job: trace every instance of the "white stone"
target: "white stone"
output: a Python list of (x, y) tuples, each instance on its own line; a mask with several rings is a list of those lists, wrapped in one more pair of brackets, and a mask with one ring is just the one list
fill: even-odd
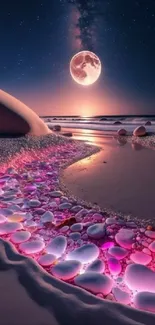
[(155, 231), (151, 231), (147, 230), (146, 232), (145, 230), (145, 235), (150, 238), (153, 239), (155, 239)]
[(52, 212), (48, 211), (47, 211), (42, 215), (41, 220), (42, 223), (51, 222), (54, 220), (54, 216)]
[(61, 228), (61, 232), (65, 233), (69, 230), (69, 226), (65, 226)]
[(45, 254), (41, 256), (40, 256), (38, 260), (38, 263), (43, 266), (47, 267), (51, 265), (52, 265), (52, 263), (56, 260), (56, 256), (55, 256), (52, 254)]
[(154, 253), (155, 251), (155, 241), (154, 241), (149, 245), (148, 249), (149, 247), (150, 251)]
[(117, 302), (127, 305), (131, 302), (130, 300), (130, 296), (128, 292), (124, 291), (117, 287), (114, 287), (112, 291)]
[(87, 235), (92, 238), (95, 239), (99, 239), (104, 238), (105, 234), (105, 227), (104, 223), (100, 223), (102, 224), (95, 224), (89, 227), (88, 227), (87, 231)]
[(34, 241), (25, 242), (20, 244), (19, 246), (20, 250), (27, 254), (33, 254), (41, 252), (44, 248), (45, 247), (45, 243), (41, 240), (32, 240)]
[(62, 196), (64, 194), (60, 191), (52, 191), (54, 192), (50, 192), (50, 196), (56, 198), (58, 198)]
[(111, 292), (113, 284), (113, 282), (111, 278), (106, 275), (101, 274), (96, 272), (87, 272), (78, 276), (74, 279), (75, 284), (79, 286), (96, 294), (101, 293), (105, 295), (107, 295)]
[(98, 258), (99, 254), (99, 248), (94, 244), (86, 244), (68, 253), (67, 258), (69, 260), (77, 260), (82, 263), (84, 264), (93, 262), (94, 260)]
[(139, 292), (141, 293), (137, 293), (134, 297), (133, 301), (134, 305), (137, 309), (144, 310), (148, 312), (150, 312), (154, 313), (155, 311), (155, 293), (147, 292)]
[(18, 230), (22, 229), (23, 227), (21, 223), (15, 222), (8, 222), (6, 223), (1, 223), (0, 226), (0, 235), (10, 234), (17, 231)]
[(121, 272), (122, 268), (120, 263), (119, 260), (115, 259), (117, 258), (112, 257), (108, 259), (108, 264), (109, 270), (112, 275), (119, 275)]
[(61, 235), (59, 236), (58, 236), (51, 240), (49, 244), (46, 247), (46, 252), (54, 255), (58, 258), (59, 257), (63, 255), (66, 249), (67, 245), (67, 241), (65, 236)]
[(107, 225), (111, 225), (116, 224), (118, 223), (116, 218), (112, 218), (111, 217), (107, 218), (105, 222), (106, 222)]
[(133, 240), (134, 236), (135, 236), (133, 231), (131, 230), (125, 229), (123, 228), (116, 234), (115, 239), (117, 243), (118, 244), (122, 247), (128, 249), (132, 248)]
[(129, 252), (125, 249), (121, 247), (117, 246), (112, 246), (114, 247), (110, 247), (108, 251), (108, 253), (117, 259), (120, 260), (126, 257), (128, 253)]
[(151, 261), (152, 260), (151, 256), (148, 255), (142, 252), (137, 251), (137, 252), (134, 253), (130, 255), (130, 259), (135, 263), (144, 265), (148, 265)]
[(10, 238), (10, 239), (13, 243), (18, 244), (26, 241), (30, 239), (31, 235), (31, 233), (27, 231), (26, 231), (22, 230), (24, 231), (19, 231), (15, 233), (12, 234)]
[(103, 273), (105, 269), (105, 265), (104, 261), (97, 259), (95, 261), (90, 264), (89, 265), (86, 269), (86, 272), (92, 272)]
[(75, 223), (77, 224), (74, 224), (70, 227), (71, 231), (72, 231), (75, 232), (73, 231), (77, 232), (82, 231), (83, 227), (82, 223)]
[(70, 260), (68, 261), (63, 261), (59, 263), (52, 267), (51, 272), (55, 277), (64, 280), (68, 280), (73, 278), (79, 273), (82, 266), (80, 262), (75, 260)]
[(127, 286), (132, 290), (136, 290), (139, 292), (146, 291), (155, 293), (155, 272), (154, 272), (145, 266), (140, 264), (130, 264), (132, 265), (128, 265), (125, 271), (124, 278), (124, 280)]

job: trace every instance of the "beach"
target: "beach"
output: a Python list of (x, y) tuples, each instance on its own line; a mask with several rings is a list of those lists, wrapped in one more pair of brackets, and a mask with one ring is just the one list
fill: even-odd
[[(77, 162), (82, 159), (92, 160), (102, 153), (102, 146), (96, 147), (96, 139), (94, 144), (60, 136), (55, 133), (44, 137), (1, 138), (1, 152), (4, 152), (1, 160), (0, 189), (0, 241), (1, 261), (0, 265), (1, 275), (1, 293), (5, 290), (2, 318), (4, 324), (22, 324), (32, 324), (70, 324), (74, 323), (81, 324), (102, 324), (104, 319), (110, 325), (114, 322), (119, 325), (137, 324), (154, 325), (155, 318), (154, 314), (155, 310), (154, 301), (155, 288), (150, 283), (150, 271), (152, 281), (154, 282), (154, 233), (153, 228), (147, 228), (145, 221), (128, 218), (118, 213), (106, 211), (95, 202), (79, 202), (75, 195), (68, 195), (63, 189), (61, 178), (64, 169)], [(137, 281), (137, 285), (133, 283), (129, 273), (136, 275), (140, 272), (144, 285)], [(5, 312), (5, 305), (10, 305), (10, 314)], [(6, 292), (16, 292), (16, 300), (14, 294), (8, 296)], [(141, 268), (133, 270), (135, 265)], [(115, 249), (116, 245), (120, 250)], [(99, 286), (94, 284), (99, 282)], [(150, 305), (146, 302), (150, 300)], [(24, 317), (27, 313), (28, 317)]]

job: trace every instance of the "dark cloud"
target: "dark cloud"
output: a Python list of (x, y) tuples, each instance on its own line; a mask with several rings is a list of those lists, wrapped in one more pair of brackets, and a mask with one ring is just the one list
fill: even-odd
[(68, 2), (76, 7), (80, 14), (77, 25), (75, 26), (79, 29), (80, 33), (80, 34), (76, 37), (80, 39), (81, 43), (81, 49), (84, 49), (93, 51), (94, 49), (94, 39), (95, 29), (97, 22), (97, 18), (100, 13), (101, 7), (100, 9), (101, 4), (101, 0), (68, 0)]

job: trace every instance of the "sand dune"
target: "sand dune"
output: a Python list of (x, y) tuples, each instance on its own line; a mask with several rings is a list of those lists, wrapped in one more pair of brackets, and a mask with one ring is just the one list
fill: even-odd
[(4, 325), (71, 325), (104, 325), (155, 325), (155, 315), (143, 312), (118, 304), (101, 300), (81, 289), (72, 286), (57, 280), (48, 274), (42, 269), (30, 258), (25, 257), (21, 255), (15, 250), (11, 244), (0, 239), (0, 270), (1, 274), (0, 289), (0, 311), (1, 319), (0, 323)]

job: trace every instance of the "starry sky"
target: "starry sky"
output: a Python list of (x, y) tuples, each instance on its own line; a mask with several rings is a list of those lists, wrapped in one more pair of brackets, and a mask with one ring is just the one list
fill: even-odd
[[(118, 0), (26, 0), (5, 0), (0, 10), (0, 88), (21, 100), (40, 115), (78, 115), (89, 116), (94, 115), (135, 114), (155, 114), (155, 0), (132, 0), (128, 1)], [(82, 50), (90, 50), (97, 54), (102, 62), (102, 74), (96, 83), (88, 87), (84, 87), (75, 83), (71, 77), (69, 69), (69, 64), (72, 56)]]

